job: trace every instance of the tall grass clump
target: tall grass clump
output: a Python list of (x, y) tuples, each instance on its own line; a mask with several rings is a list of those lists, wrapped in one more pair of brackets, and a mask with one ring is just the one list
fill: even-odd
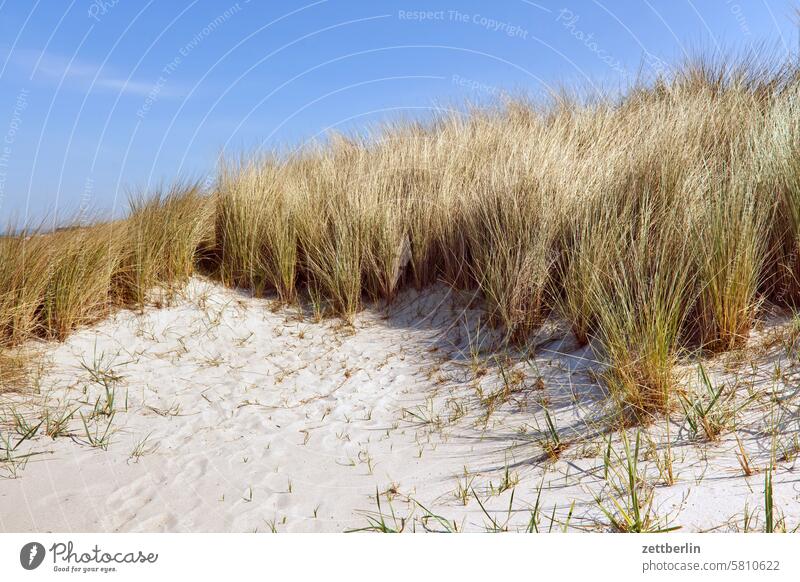
[(45, 273), (49, 255), (46, 244), (39, 240), (29, 238), (28, 232), (11, 236), (0, 237), (0, 393), (14, 389), (24, 380), (27, 360), (15, 347), (30, 337), (36, 326), (36, 312), (46, 279), (37, 278), (37, 274)]
[[(381, 135), (356, 139), (336, 135), (330, 140), (327, 151), (316, 150), (313, 157), (305, 156), (299, 160), (289, 179), (288, 188), (313, 210), (303, 214), (300, 231), (301, 265), (311, 293), (324, 296), (330, 310), (349, 318), (361, 307), (363, 294), (373, 300), (392, 300), (401, 284), (405, 266), (411, 261), (410, 214), (415, 204), (408, 180), (413, 176), (413, 153), (406, 144), (389, 145)], [(315, 228), (314, 217), (321, 219)]]
[(475, 279), (486, 300), (488, 314), (504, 328), (512, 341), (523, 342), (544, 319), (549, 308), (546, 294), (553, 262), (554, 227), (552, 213), (539, 196), (526, 190), (523, 185), (516, 191), (502, 196), (492, 193), (485, 194), (477, 206), (475, 222), (470, 229), (473, 267)]
[(196, 262), (202, 249), (210, 247), (213, 236), (213, 205), (196, 184), (178, 184), (164, 192), (159, 192), (149, 197), (140, 196), (131, 199), (129, 216), (120, 226), (122, 239), (120, 264), (114, 276), (115, 294), (123, 304), (141, 308), (146, 304), (149, 291), (157, 287), (165, 291), (168, 298), (194, 271)]
[(777, 209), (770, 226), (770, 285), (767, 291), (779, 302), (796, 308), (800, 305), (800, 83), (795, 72), (793, 82), (784, 87), (778, 96), (770, 100), (763, 124), (763, 130), (756, 132), (753, 140), (754, 160), (760, 183), (760, 191), (763, 196), (776, 199)]
[(712, 351), (729, 350), (743, 345), (752, 326), (758, 307), (757, 294), (766, 260), (768, 225), (770, 207), (767, 201), (758, 199), (745, 180), (711, 178), (710, 190), (705, 196), (695, 218), (694, 240), (698, 247), (695, 252), (698, 281), (697, 326), (700, 335), (699, 340), (704, 348)]
[(72, 330), (95, 321), (107, 314), (112, 301), (111, 292), (112, 278), (118, 267), (120, 258), (119, 240), (115, 232), (116, 225), (112, 223), (89, 227), (78, 227), (45, 235), (54, 254), (50, 260), (45, 286), (41, 294), (38, 312), (38, 323), (43, 337), (64, 340)]
[(764, 124), (765, 96), (774, 79), (765, 78), (763, 72), (748, 71), (744, 63), (727, 68), (705, 64), (697, 73), (689, 70), (682, 75), (685, 84), (678, 87), (682, 93), (689, 91), (690, 101), (703, 116), (697, 127), (692, 165), (693, 182), (690, 187), (697, 190), (693, 211), (699, 293), (694, 325), (699, 341), (705, 349), (715, 351), (732, 349), (745, 343), (759, 304), (758, 292), (765, 280), (765, 269), (770, 260), (769, 239), (773, 225), (775, 201), (770, 189), (765, 190), (764, 172), (760, 167), (761, 134)]
[(32, 230), (0, 237), (0, 347), (18, 345), (33, 335), (38, 327), (37, 315), (53, 266), (53, 261), (57, 251), (47, 240)]
[(111, 304), (110, 281), (118, 260), (117, 248), (112, 225), (67, 228), (51, 233), (44, 233), (31, 229), (0, 238), (0, 390), (17, 388), (24, 384), (31, 351), (20, 345), (34, 337), (61, 340), (76, 328), (93, 322), (107, 314)]
[(561, 256), (556, 265), (557, 288), (554, 293), (556, 306), (568, 322), (579, 345), (587, 345), (597, 330), (597, 299), (604, 274), (608, 272), (615, 258), (614, 253), (622, 238), (624, 222), (619, 220), (616, 206), (605, 203), (604, 197), (587, 195), (572, 202), (568, 207), (572, 219), (561, 232)]
[(646, 199), (640, 215), (622, 229), (617, 247), (612, 249), (606, 268), (592, 291), (591, 308), (597, 323), (595, 335), (608, 363), (606, 379), (611, 393), (629, 419), (646, 420), (651, 414), (668, 408), (675, 381), (673, 374), (682, 326), (692, 301), (693, 287), (689, 242), (680, 212), (677, 208), (655, 209)]
[(282, 188), (281, 169), (277, 161), (265, 161), (258, 163), (222, 164), (219, 171), (215, 216), (216, 240), (219, 247), (219, 269), (221, 278), (226, 284), (250, 288), (257, 295), (262, 295), (268, 290), (275, 290), (282, 301), (291, 302), (296, 296), (297, 246), (296, 219), (293, 211), (295, 200)]
[(303, 208), (298, 213), (297, 228), (299, 264), (309, 295), (318, 313), (332, 313), (350, 321), (361, 308), (362, 284), (365, 244), (363, 201), (357, 189), (357, 167), (364, 150), (346, 139), (339, 139), (327, 150), (314, 157), (308, 156), (297, 161), (289, 182), (284, 186)]

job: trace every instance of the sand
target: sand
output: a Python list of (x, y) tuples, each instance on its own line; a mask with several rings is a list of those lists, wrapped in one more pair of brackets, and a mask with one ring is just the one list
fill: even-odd
[[(195, 278), (171, 305), (138, 313), (123, 311), (59, 344), (36, 345), (45, 363), (29, 391), (0, 395), (0, 431), (11, 452), (0, 451), (0, 530), (7, 532), (338, 532), (381, 525), (388, 529), (482, 531), (492, 530), (607, 531), (615, 527), (602, 508), (615, 512), (614, 498), (624, 507), (626, 490), (613, 475), (624, 468), (624, 448), (618, 434), (605, 431), (609, 402), (598, 376), (602, 370), (590, 347), (577, 347), (562, 323), (548, 321), (526, 354), (498, 352), (497, 334), (484, 325), (474, 297), (439, 286), (420, 292), (405, 292), (390, 307), (374, 306), (361, 313), (351, 327), (338, 320), (313, 321), (308, 314)], [(714, 382), (730, 385), (735, 403), (747, 402), (715, 443), (692, 433), (680, 412), (673, 413), (668, 439), (664, 421), (642, 429), (640, 470), (654, 525), (693, 531), (725, 531), (764, 528), (764, 470), (774, 455), (774, 501), (789, 530), (800, 524), (799, 488), (792, 449), (798, 424), (793, 353), (777, 339), (777, 322), (754, 333), (752, 350), (706, 363)], [(563, 445), (556, 455), (547, 441), (547, 413), (552, 419)], [(683, 364), (687, 386), (696, 380), (696, 364)], [(664, 454), (674, 457), (673, 480), (665, 477)], [(739, 441), (753, 470), (744, 476)], [(20, 436), (47, 417), (29, 440)], [(605, 470), (604, 455), (612, 451), (611, 472)], [(68, 416), (59, 432), (56, 420)]]

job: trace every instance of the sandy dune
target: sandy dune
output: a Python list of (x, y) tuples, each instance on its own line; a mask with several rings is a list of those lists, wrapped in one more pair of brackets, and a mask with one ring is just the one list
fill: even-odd
[[(608, 407), (590, 348), (577, 348), (561, 325), (552, 321), (541, 331), (534, 353), (501, 355), (491, 350), (495, 337), (480, 324), (480, 313), (470, 308), (470, 297), (440, 287), (420, 293), (408, 292), (389, 308), (362, 312), (352, 328), (332, 319), (318, 324), (294, 311), (195, 279), (172, 306), (139, 314), (124, 311), (60, 344), (43, 345), (47, 364), (36, 378), (37, 394), (0, 395), (3, 438), (16, 449), (0, 466), (0, 531), (286, 531), (295, 532), (340, 531), (376, 525), (378, 490), (385, 524), (392, 529), (524, 530), (532, 524), (540, 530), (603, 530), (611, 527), (602, 510), (625, 496), (604, 468), (604, 453), (623, 451), (618, 435), (609, 438), (603, 424)], [(799, 487), (791, 447), (797, 427), (796, 378), (782, 346), (754, 351), (755, 368), (724, 361), (708, 363), (716, 382), (730, 382), (738, 401), (748, 400), (748, 390), (760, 390), (716, 443), (692, 436), (681, 414), (675, 413), (669, 430), (675, 482), (665, 485), (663, 462), (667, 440), (664, 421), (643, 430), (640, 469), (653, 498), (652, 513), (660, 524), (695, 530), (744, 528), (746, 507), (756, 529), (763, 520), (764, 469), (776, 448), (775, 502), (790, 529), (800, 523)], [(548, 456), (546, 409), (552, 418), (564, 450)], [(755, 473), (743, 476), (738, 436)], [(20, 435), (44, 419), (32, 439)], [(694, 367), (686, 366), (686, 378), (694, 378)]]

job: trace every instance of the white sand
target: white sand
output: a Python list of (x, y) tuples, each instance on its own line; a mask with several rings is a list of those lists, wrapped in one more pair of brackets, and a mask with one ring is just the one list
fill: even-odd
[[(49, 364), (38, 379), (39, 394), (0, 395), (0, 433), (12, 446), (20, 439), (10, 412), (15, 411), (35, 425), (43, 415), (79, 409), (68, 424), (70, 433), (51, 440), (42, 424), (35, 438), (22, 442), (0, 466), (0, 531), (172, 531), (340, 531), (368, 526), (377, 509), (375, 493), (378, 489), (387, 525), (409, 529), (444, 529), (421, 506), (462, 530), (484, 531), (494, 526), (475, 498), (475, 494), (500, 528), (525, 530), (541, 486), (539, 528), (561, 530), (571, 509), (570, 529), (604, 530), (608, 522), (593, 498), (614, 495), (603, 473), (604, 436), (592, 434), (601, 428), (606, 396), (595, 378), (591, 350), (577, 349), (558, 324), (543, 329), (538, 351), (527, 362), (515, 357), (506, 373), (525, 383), (486, 420), (487, 393), (502, 386), (500, 369), (486, 349), (473, 364), (469, 345), (492, 343), (485, 329), (477, 336), (479, 313), (467, 308), (469, 299), (440, 288), (404, 295), (389, 309), (361, 313), (352, 329), (334, 320), (316, 324), (292, 311), (195, 279), (174, 306), (141, 314), (121, 312), (102, 324), (75, 334), (65, 344), (44, 346)], [(764, 474), (744, 477), (736, 455), (738, 444), (729, 430), (719, 443), (692, 443), (677, 413), (671, 426), (676, 483), (665, 487), (655, 460), (664, 453), (664, 425), (647, 429), (653, 444), (643, 444), (641, 468), (654, 488), (654, 508), (665, 524), (691, 531), (742, 528), (745, 507), (755, 514), (755, 527), (762, 527)], [(757, 355), (758, 390), (774, 385), (784, 392), (772, 402), (765, 395), (741, 412), (736, 432), (757, 468), (767, 466), (772, 442), (765, 418), (781, 411), (779, 443), (788, 443), (798, 428), (797, 405), (785, 386), (797, 386), (796, 377), (772, 383), (776, 358), (783, 358), (783, 374), (792, 372), (780, 345)], [(779, 462), (775, 475), (775, 502), (790, 529), (800, 524), (797, 477), (793, 459)], [(91, 411), (106, 392), (81, 364), (111, 373), (115, 401), (107, 448), (91, 445), (79, 413), (86, 417), (89, 433), (101, 439), (109, 420)], [(546, 460), (542, 446), (545, 404), (568, 447), (556, 461)], [(739, 400), (746, 397), (747, 365), (740, 368)], [(719, 359), (715, 380), (728, 382), (736, 373), (723, 374)], [(476, 385), (484, 389), (484, 402), (479, 401)], [(623, 450), (616, 437), (612, 449)], [(458, 490), (467, 490), (466, 505)]]

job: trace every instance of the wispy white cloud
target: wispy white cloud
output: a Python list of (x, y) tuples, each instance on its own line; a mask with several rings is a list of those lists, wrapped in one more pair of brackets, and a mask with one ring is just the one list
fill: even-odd
[[(84, 60), (43, 51), (27, 49), (16, 49), (12, 52), (0, 47), (0, 59), (6, 60), (35, 81), (53, 83), (64, 81), (64, 85), (84, 91), (108, 91), (129, 95), (146, 96), (152, 92), (158, 83), (158, 78), (151, 81), (140, 78), (126, 78), (107, 65), (103, 66)], [(159, 97), (175, 97), (181, 94), (174, 88), (160, 88)]]
[(127, 94), (147, 96), (157, 89), (159, 95), (168, 97), (178, 95), (173, 91), (172, 93), (167, 89), (162, 89), (157, 82), (149, 83), (149, 82), (112, 78), (100, 78), (95, 82), (95, 86)]

